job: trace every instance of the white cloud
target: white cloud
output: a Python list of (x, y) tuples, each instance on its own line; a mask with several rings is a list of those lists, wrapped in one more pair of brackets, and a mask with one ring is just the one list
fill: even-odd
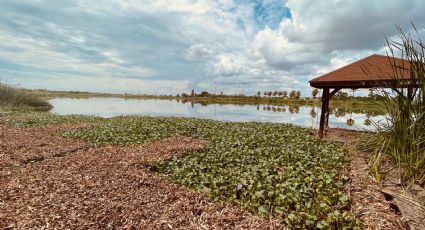
[(217, 61), (214, 65), (214, 74), (217, 75), (230, 76), (239, 75), (243, 73), (244, 71), (244, 67), (245, 61), (243, 60), (239, 57), (235, 55), (226, 54), (228, 55), (223, 55), (219, 56)]
[(214, 52), (213, 50), (207, 47), (203, 44), (197, 44), (190, 46), (190, 47), (186, 54), (185, 53), (186, 58), (196, 60), (202, 59), (206, 59), (212, 56)]
[[(52, 88), (59, 87), (51, 77), (43, 77), (56, 75), (69, 82), (66, 86), (77, 91), (81, 87), (90, 90), (73, 79), (94, 79), (89, 81), (95, 83), (99, 79), (109, 79), (117, 84), (102, 84), (106, 91), (126, 91), (126, 87), (163, 87), (172, 93), (182, 93), (181, 86), (212, 91), (212, 81), (224, 92), (254, 93), (258, 90), (295, 89), (308, 91), (307, 80), (375, 52), (383, 52), (385, 35), (394, 36), (396, 24), (408, 29), (411, 18), (421, 28), (425, 23), (425, 2), (420, 0), (391, 0), (383, 2), (379, 0), (340, 1), (332, 0), (315, 1), (301, 0), (271, 0), (263, 1), (219, 0), (215, 1), (205, 0), (156, 0), (138, 1), (134, 0), (92, 1), (82, 0), (69, 2), (53, 1), (28, 2), (4, 0), (0, 12), (0, 71), (5, 79), (23, 76), (19, 82), (29, 86), (39, 85)], [(96, 86), (92, 89), (102, 90)]]
[(126, 62), (121, 58), (119, 54), (113, 51), (104, 51), (100, 53), (102, 53), (102, 55), (103, 55), (109, 59), (110, 61), (120, 64), (122, 64)]
[(310, 63), (314, 62), (316, 63), (321, 60), (320, 54), (322, 53), (316, 51), (313, 47), (308, 47), (298, 42), (289, 42), (285, 35), (269, 28), (265, 28), (264, 30), (259, 31), (255, 37), (252, 47), (255, 55), (260, 58), (264, 58), (266, 61), (266, 63), (275, 68), (289, 70), (294, 68), (298, 65), (302, 65), (306, 63)]

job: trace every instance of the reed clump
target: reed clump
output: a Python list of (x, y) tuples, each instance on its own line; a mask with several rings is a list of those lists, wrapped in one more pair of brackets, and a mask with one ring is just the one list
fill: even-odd
[(39, 111), (46, 111), (51, 109), (52, 105), (48, 102), (39, 98), (35, 95), (28, 92), (18, 87), (5, 83), (0, 82), (0, 106), (5, 107), (17, 109), (16, 108), (22, 109), (23, 108), (33, 109)]
[[(414, 183), (422, 185), (425, 184), (425, 45), (420, 39), (419, 34), (413, 24), (413, 33), (406, 33), (398, 26), (399, 36), (395, 39), (387, 39), (386, 43), (388, 50), (387, 54), (389, 62), (391, 62), (392, 70), (393, 83), (389, 89), (378, 89), (379, 94), (383, 96), (384, 100), (383, 105), (388, 115), (384, 121), (376, 124), (378, 132), (373, 141), (373, 146), (374, 155), (371, 162), (371, 170), (378, 180), (381, 178), (381, 167), (385, 159), (389, 159), (396, 163), (398, 173), (402, 183), (410, 185)], [(396, 55), (407, 61), (401, 61), (396, 58)]]

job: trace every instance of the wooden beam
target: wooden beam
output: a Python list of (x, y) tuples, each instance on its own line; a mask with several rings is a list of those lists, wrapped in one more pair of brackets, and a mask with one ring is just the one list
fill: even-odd
[(328, 128), (329, 126), (329, 113), (330, 115), (329, 107), (330, 101), (333, 96), (342, 89), (340, 88), (336, 88), (330, 92), (328, 101), (327, 106), (328, 107), (325, 115), (325, 121), (324, 128)]
[(335, 94), (341, 90), (341, 88), (335, 88), (330, 94), (330, 98), (332, 98)]
[[(396, 87), (397, 83), (395, 79), (381, 80), (378, 79), (374, 80), (352, 81), (328, 81), (324, 82), (316, 81), (310, 81), (310, 85), (311, 87), (323, 89), (324, 88), (342, 88), (346, 89), (359, 88), (391, 88)], [(416, 87), (420, 86), (418, 82), (409, 81), (409, 82), (402, 83), (397, 86), (397, 88), (407, 88), (408, 86), (412, 86)]]
[(323, 89), (322, 98), (322, 104), (320, 120), (319, 129), (319, 136), (322, 140), (324, 133), (324, 129), (325, 125), (326, 115), (328, 113), (330, 94), (330, 90), (329, 88), (325, 88)]

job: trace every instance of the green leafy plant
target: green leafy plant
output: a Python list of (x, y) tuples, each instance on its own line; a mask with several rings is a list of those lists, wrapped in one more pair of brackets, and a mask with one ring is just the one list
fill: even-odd
[(343, 191), (344, 184), (340, 172), (348, 161), (345, 150), (332, 143), (321, 141), (311, 135), (311, 130), (284, 124), (262, 123), (255, 122), (243, 123), (224, 122), (198, 119), (154, 117), (116, 117), (108, 120), (96, 127), (65, 132), (65, 136), (83, 139), (101, 145), (110, 144), (123, 146), (161, 139), (176, 134), (189, 136), (200, 139), (208, 140), (209, 144), (204, 150), (191, 152), (182, 156), (158, 162), (149, 163), (150, 169), (167, 179), (186, 186), (197, 191), (207, 193), (212, 200), (235, 204), (261, 216), (271, 216), (282, 219), (291, 229), (307, 229), (355, 228), (362, 225), (349, 211), (350, 198)]

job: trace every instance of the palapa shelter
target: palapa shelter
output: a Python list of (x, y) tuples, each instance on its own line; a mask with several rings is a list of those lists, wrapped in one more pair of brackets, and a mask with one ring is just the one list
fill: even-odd
[[(410, 64), (407, 60), (375, 54), (357, 61), (338, 69), (313, 79), (309, 81), (310, 86), (321, 89), (323, 90), (322, 97), (322, 106), (320, 119), (319, 134), (320, 138), (323, 138), (324, 128), (328, 126), (329, 116), (329, 101), (339, 90), (344, 89), (375, 88), (392, 88), (407, 87), (410, 89), (414, 87), (415, 83), (410, 81), (409, 68)], [(399, 79), (403, 79), (403, 81), (397, 80)]]

